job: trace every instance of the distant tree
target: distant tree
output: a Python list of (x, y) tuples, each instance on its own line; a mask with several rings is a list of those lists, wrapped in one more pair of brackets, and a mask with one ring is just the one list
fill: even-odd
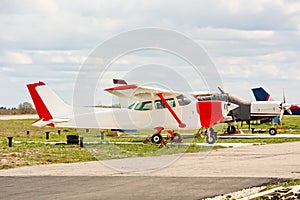
[(24, 103), (19, 104), (18, 109), (21, 114), (32, 114), (36, 113), (36, 112), (32, 105), (28, 102), (24, 102)]

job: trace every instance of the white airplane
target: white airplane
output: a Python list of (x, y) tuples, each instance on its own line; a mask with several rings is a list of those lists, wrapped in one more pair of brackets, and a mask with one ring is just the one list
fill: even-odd
[(114, 83), (123, 83), (119, 85), (104, 90), (119, 97), (127, 98), (136, 101), (127, 108), (107, 108), (85, 107), (72, 107), (61, 100), (45, 83), (41, 82), (29, 84), (27, 86), (39, 116), (39, 120), (35, 121), (32, 125), (40, 127), (45, 126), (59, 127), (82, 128), (117, 129), (157, 130), (151, 137), (151, 141), (160, 145), (163, 139), (161, 135), (162, 130), (166, 129), (173, 139), (181, 136), (170, 130), (191, 130), (205, 128), (207, 136), (206, 140), (209, 144), (213, 144), (217, 139), (217, 134), (212, 128), (213, 125), (223, 121), (230, 111), (238, 107), (238, 105), (224, 101), (198, 101), (194, 98), (188, 98), (182, 94), (162, 89), (147, 87), (143, 87), (133, 84), (128, 85), (125, 81), (114, 80)]

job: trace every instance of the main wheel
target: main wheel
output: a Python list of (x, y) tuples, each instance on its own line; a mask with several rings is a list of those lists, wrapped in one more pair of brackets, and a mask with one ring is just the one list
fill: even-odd
[(182, 141), (182, 137), (179, 133), (175, 133), (174, 136), (175, 137), (170, 140), (175, 143), (180, 143)]
[(153, 134), (151, 137), (151, 141), (154, 143), (159, 144), (161, 143), (163, 138), (162, 138), (161, 134), (155, 133), (157, 134)]
[(228, 126), (227, 131), (228, 134), (233, 134), (237, 131), (236, 130), (235, 126)]
[(277, 130), (274, 128), (270, 128), (269, 130), (269, 134), (273, 136), (277, 134)]

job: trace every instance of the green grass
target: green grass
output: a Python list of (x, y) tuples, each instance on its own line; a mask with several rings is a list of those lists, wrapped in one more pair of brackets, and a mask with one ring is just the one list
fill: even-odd
[[(300, 116), (295, 116), (285, 115), (282, 120), (282, 125), (279, 125), (275, 124), (275, 128), (277, 125), (280, 129), (278, 131), (279, 134), (287, 134), (285, 133), (292, 134), (300, 134)], [(251, 128), (260, 129), (264, 129), (268, 130), (271, 126), (271, 123), (260, 124), (259, 121), (255, 121), (257, 122), (252, 122), (251, 127)], [(238, 125), (237, 126), (242, 129), (248, 129), (248, 125), (245, 123), (244, 122), (242, 126), (240, 122), (236, 124)], [(251, 135), (252, 131), (250, 130), (244, 130), (244, 133), (250, 133)], [(287, 129), (285, 130), (284, 131), (284, 126)], [(268, 133), (267, 131), (266, 133)]]
[(78, 145), (46, 145), (42, 143), (30, 143), (23, 142), (15, 144), (11, 148), (4, 144), (0, 144), (1, 153), (0, 158), (1, 162), (0, 169), (5, 169), (14, 167), (31, 165), (42, 164), (63, 163), (67, 163), (96, 160), (86, 149), (78, 147)]
[(282, 179), (284, 180), (280, 180), (276, 183), (269, 184), (261, 191), (259, 192), (261, 192), (273, 189), (279, 187), (288, 187), (300, 185), (300, 180), (298, 179), (294, 180), (296, 179)]

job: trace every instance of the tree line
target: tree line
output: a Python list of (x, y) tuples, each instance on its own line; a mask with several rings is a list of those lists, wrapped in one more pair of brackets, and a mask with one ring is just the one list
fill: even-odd
[(0, 115), (10, 115), (27, 114), (36, 114), (36, 110), (33, 108), (32, 104), (28, 102), (23, 102), (25, 103), (20, 103), (16, 109), (16, 107), (8, 108), (4, 107), (0, 107)]

